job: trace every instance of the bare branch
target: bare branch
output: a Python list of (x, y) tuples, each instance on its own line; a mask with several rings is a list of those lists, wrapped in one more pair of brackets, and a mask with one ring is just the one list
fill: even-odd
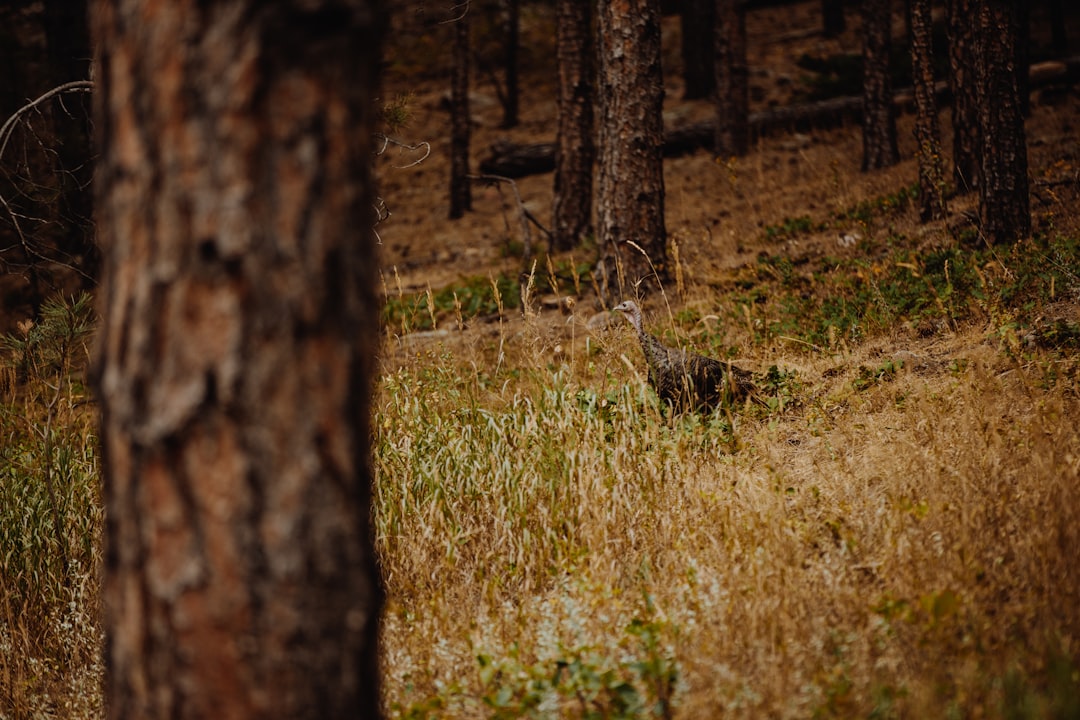
[(442, 21), (438, 24), (451, 24), (463, 20), (468, 13), (470, 8), (470, 0), (464, 0), (464, 1), (456, 4), (451, 7), (451, 10), (456, 11), (460, 9), (460, 14), (455, 17)]
[(517, 186), (514, 180), (503, 176), (486, 174), (480, 175), (465, 175), (469, 180), (490, 185), (507, 184), (511, 187), (518, 208), (521, 227), (523, 245), (524, 267), (528, 267), (532, 254), (531, 233), (529, 227), (530, 214), (525, 207), (522, 200)]
[[(0, 127), (0, 162), (17, 125), (24, 115), (33, 111), (40, 112), (39, 107), (48, 100), (69, 93), (89, 93), (94, 89), (93, 80), (80, 80), (66, 83), (53, 88), (19, 108)], [(4, 197), (0, 194), (0, 202), (9, 216), (17, 234), (21, 246), (28, 260), (34, 259), (44, 262), (49, 262), (69, 268), (87, 279), (91, 279), (85, 272), (71, 264), (55, 259), (48, 258), (33, 248), (19, 222), (19, 216)], [(52, 151), (42, 142), (41, 138), (37, 138), (37, 144), (46, 154)], [(60, 102), (64, 110), (70, 117), (70, 112)], [(30, 164), (24, 159), (24, 164)]]
[(0, 158), (1, 160), (15, 123), (21, 115), (35, 108), (52, 97), (68, 92), (91, 92), (94, 86), (93, 80), (80, 80), (63, 84), (50, 90), (34, 100), (16, 110), (0, 128)]
[(372, 228), (376, 238), (378, 245), (383, 245), (381, 236), (375, 228), (382, 222), (391, 218), (391, 213), (387, 207), (383, 198), (379, 196), (375, 198), (374, 208), (376, 215)]
[(401, 166), (392, 166), (396, 169), (406, 169), (414, 167), (425, 161), (431, 155), (431, 146), (429, 142), (423, 141), (413, 144), (408, 144), (380, 133), (375, 133), (375, 138), (382, 141), (382, 147), (374, 153), (377, 156), (384, 154), (391, 144), (410, 152), (416, 152), (423, 150), (424, 154), (419, 158), (407, 165)]

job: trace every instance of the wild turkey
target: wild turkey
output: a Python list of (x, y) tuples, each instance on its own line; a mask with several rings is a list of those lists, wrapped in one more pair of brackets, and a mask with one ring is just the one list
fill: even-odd
[(642, 326), (641, 311), (634, 301), (624, 301), (613, 309), (626, 317), (637, 332), (648, 367), (648, 379), (659, 397), (672, 403), (676, 410), (706, 410), (744, 398), (754, 389), (751, 372), (708, 357), (665, 346), (654, 336), (645, 332)]

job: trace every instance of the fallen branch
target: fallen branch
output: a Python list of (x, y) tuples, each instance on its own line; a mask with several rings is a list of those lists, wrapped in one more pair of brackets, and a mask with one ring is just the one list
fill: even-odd
[[(775, 108), (749, 114), (750, 133), (759, 137), (785, 132), (830, 128), (861, 121), (862, 96), (845, 96), (821, 101)], [(511, 178), (517, 178), (554, 171), (556, 143), (515, 144), (504, 140), (491, 144), (489, 156), (480, 163), (481, 171)], [(665, 157), (675, 157), (703, 149), (713, 150), (716, 121), (710, 120), (666, 129), (663, 150)], [(1058, 83), (1073, 83), (1080, 80), (1080, 56), (1060, 61), (1051, 61), (1030, 66), (1031, 84), (1032, 89)], [(909, 88), (895, 93), (893, 102), (897, 112), (909, 111), (913, 106), (913, 93)], [(947, 102), (950, 96), (947, 83), (941, 82), (935, 85), (935, 94), (939, 103)]]

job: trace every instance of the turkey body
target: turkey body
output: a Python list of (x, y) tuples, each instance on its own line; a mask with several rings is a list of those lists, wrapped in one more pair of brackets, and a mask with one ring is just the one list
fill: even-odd
[(665, 346), (660, 340), (643, 329), (640, 309), (634, 301), (625, 301), (613, 309), (624, 315), (636, 330), (648, 368), (648, 379), (658, 396), (671, 404), (677, 410), (710, 410), (718, 406), (727, 406), (747, 396), (754, 388), (752, 373), (737, 367), (705, 356)]

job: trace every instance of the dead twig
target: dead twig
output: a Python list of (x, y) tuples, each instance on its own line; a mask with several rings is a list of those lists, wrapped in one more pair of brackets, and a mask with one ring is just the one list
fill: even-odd
[(532, 240), (529, 226), (530, 214), (524, 205), (515, 181), (509, 178), (497, 175), (483, 174), (479, 175), (467, 175), (466, 178), (472, 181), (490, 185), (508, 184), (511, 188), (517, 205), (522, 234), (523, 248), (523, 273), (527, 271), (532, 257)]
[(408, 164), (403, 166), (392, 166), (396, 169), (406, 169), (414, 167), (425, 161), (431, 155), (431, 146), (429, 142), (423, 141), (413, 144), (406, 143), (381, 133), (375, 133), (375, 138), (382, 141), (382, 147), (374, 153), (377, 156), (384, 154), (390, 145), (394, 145), (406, 151), (415, 152), (423, 150), (424, 154), (419, 158)]

